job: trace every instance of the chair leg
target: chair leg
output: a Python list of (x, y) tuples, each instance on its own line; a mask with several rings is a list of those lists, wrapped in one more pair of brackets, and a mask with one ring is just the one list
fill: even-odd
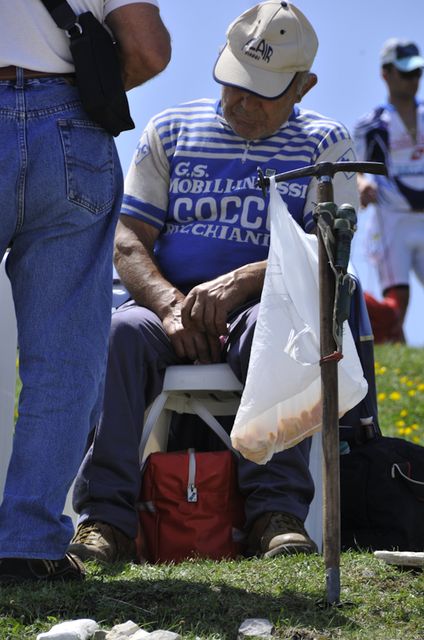
[(310, 505), (308, 515), (305, 521), (305, 527), (309, 535), (317, 545), (319, 551), (322, 552), (323, 532), (323, 516), (322, 509), (323, 501), (322, 478), (322, 434), (319, 432), (313, 435), (310, 453), (309, 469), (313, 479), (315, 488), (315, 492), (313, 500)]
[(191, 397), (190, 404), (193, 410), (213, 431), (224, 443), (229, 449), (232, 449), (231, 439), (220, 423), (218, 421), (205, 407), (202, 403)]
[(156, 451), (166, 451), (167, 447), (169, 429), (172, 412), (166, 409), (165, 406), (169, 396), (168, 392), (162, 392), (155, 399), (149, 408), (145, 419), (143, 433), (139, 449), (140, 467), (149, 453)]
[(0, 504), (3, 497), (4, 485), (12, 449), (14, 425), (14, 405), (15, 399), (16, 377), (17, 333), (15, 313), (10, 283), (5, 272), (5, 258), (0, 264), (0, 299), (1, 303), (0, 314), (0, 422), (1, 426), (0, 435)]

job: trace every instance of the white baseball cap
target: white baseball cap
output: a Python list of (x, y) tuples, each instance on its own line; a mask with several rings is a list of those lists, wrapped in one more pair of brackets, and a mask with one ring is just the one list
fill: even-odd
[(259, 4), (248, 10), (232, 22), (227, 31), (227, 42), (220, 54), (214, 68), (214, 78), (218, 83), (237, 87), (266, 98), (278, 98), (288, 89), (297, 71), (310, 70), (318, 47), (318, 39), (312, 26), (299, 9), (289, 2), (274, 0), (270, 0)]
[(416, 44), (409, 41), (403, 41), (395, 38), (391, 38), (384, 43), (381, 53), (381, 65), (392, 64), (400, 71), (407, 72), (415, 70), (424, 67), (424, 59), (420, 54), (419, 50)]

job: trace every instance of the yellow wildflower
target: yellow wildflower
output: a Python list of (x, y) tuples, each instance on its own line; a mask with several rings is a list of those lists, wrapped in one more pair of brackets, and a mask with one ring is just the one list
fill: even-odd
[(402, 409), (399, 414), (402, 417), (406, 417), (408, 414), (408, 410), (404, 409)]
[(412, 389), (411, 388), (408, 392), (408, 395), (412, 397), (416, 395), (416, 391)]
[(380, 392), (377, 397), (378, 399), (378, 401), (382, 401), (386, 399), (387, 396), (386, 393), (382, 392)]
[(389, 396), (390, 399), (396, 401), (400, 400), (401, 396), (401, 394), (399, 392), (395, 391), (393, 391)]

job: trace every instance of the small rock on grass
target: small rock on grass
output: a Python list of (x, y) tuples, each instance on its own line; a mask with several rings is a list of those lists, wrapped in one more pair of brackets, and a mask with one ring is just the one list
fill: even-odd
[(150, 637), (151, 634), (148, 632), (142, 629), (139, 629), (134, 635), (130, 637), (130, 640), (144, 640), (149, 637)]
[(149, 634), (149, 640), (181, 640), (181, 636), (178, 634), (174, 632), (163, 630), (155, 630)]
[(250, 637), (268, 638), (272, 638), (272, 634), (274, 630), (274, 627), (270, 621), (266, 619), (260, 618), (245, 619), (240, 626), (238, 632), (238, 640), (243, 640)]
[(127, 637), (132, 639), (136, 632), (141, 631), (140, 627), (137, 624), (130, 620), (129, 620), (124, 623), (116, 625), (106, 634), (105, 640), (125, 640)]
[(41, 633), (37, 635), (37, 640), (87, 640), (92, 637), (95, 632), (99, 629), (99, 625), (94, 620), (88, 619), (79, 619), (75, 620), (69, 620), (55, 625), (47, 632)]
[(374, 553), (375, 557), (384, 561), (389, 564), (393, 564), (399, 566), (406, 566), (413, 567), (424, 568), (424, 553), (418, 552), (404, 552), (380, 550), (376, 550)]

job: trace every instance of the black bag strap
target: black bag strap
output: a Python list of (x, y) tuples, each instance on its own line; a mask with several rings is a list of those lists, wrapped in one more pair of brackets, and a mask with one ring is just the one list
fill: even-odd
[(69, 31), (76, 25), (78, 24), (78, 18), (72, 8), (66, 0), (40, 0), (52, 17), (58, 27), (64, 30)]
[(340, 439), (348, 442), (352, 446), (365, 444), (367, 442), (382, 437), (379, 427), (372, 421), (366, 422), (358, 425), (339, 425), (339, 435)]

